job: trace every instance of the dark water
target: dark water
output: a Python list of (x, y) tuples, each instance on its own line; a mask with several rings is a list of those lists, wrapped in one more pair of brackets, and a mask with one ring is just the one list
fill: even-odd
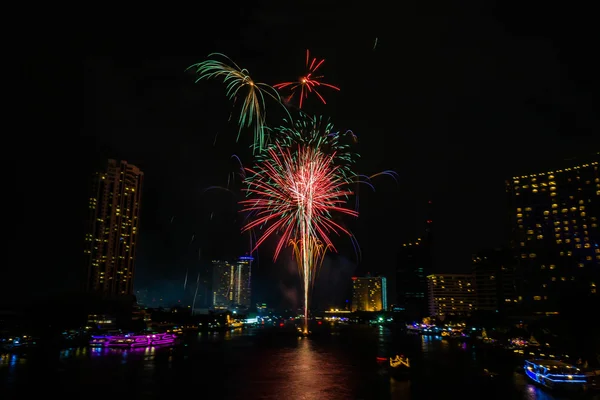
[[(0, 357), (0, 399), (60, 395), (62, 399), (134, 399), (165, 399), (189, 397), (216, 399), (316, 399), (328, 400), (347, 399), (514, 399), (547, 400), (566, 398), (554, 396), (528, 383), (522, 374), (514, 373), (515, 365), (501, 360), (500, 356), (476, 350), (467, 344), (432, 337), (394, 335), (387, 329), (354, 328), (349, 331), (330, 332), (307, 339), (261, 332), (230, 332), (223, 334), (203, 334), (188, 339), (186, 346), (132, 350), (94, 349), (82, 348), (24, 356), (4, 355)], [(402, 353), (410, 356), (414, 375), (407, 381), (396, 381), (376, 361), (377, 356), (387, 356)], [(502, 373), (501, 379), (495, 384), (478, 377), (484, 367)]]

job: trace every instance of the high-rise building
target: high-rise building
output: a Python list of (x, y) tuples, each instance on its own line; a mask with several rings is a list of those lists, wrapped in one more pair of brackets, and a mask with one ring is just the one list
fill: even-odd
[(428, 281), (429, 309), (430, 316), (464, 315), (470, 315), (476, 308), (476, 295), (473, 275), (469, 274), (432, 274), (427, 277)]
[(212, 305), (214, 309), (220, 310), (247, 309), (251, 307), (251, 265), (254, 257), (249, 256), (241, 256), (234, 262), (215, 260), (213, 262), (213, 283), (212, 287), (213, 297)]
[(109, 160), (105, 171), (96, 173), (93, 183), (92, 195), (89, 199), (90, 220), (89, 230), (85, 237), (88, 275), (86, 290), (108, 296), (129, 295), (133, 294), (133, 284), (135, 268), (135, 256), (137, 248), (137, 242), (143, 175), (139, 168), (124, 161)]
[(236, 265), (236, 272), (237, 276), (235, 280), (236, 284), (236, 288), (234, 292), (234, 303), (238, 308), (249, 309), (251, 306), (251, 265), (254, 257), (249, 256), (243, 256), (238, 258)]
[(510, 198), (510, 211), (512, 230), (512, 247), (519, 260), (518, 272), (522, 279), (522, 286), (519, 293), (524, 309), (538, 314), (555, 314), (576, 304), (590, 300), (597, 300), (598, 294), (597, 287), (600, 283), (600, 257), (598, 220), (600, 212), (600, 184), (598, 159), (599, 153), (593, 161), (550, 171), (514, 177), (506, 182), (506, 190)]
[(372, 277), (369, 276), (365, 277), (353, 277), (353, 290), (352, 311), (365, 311), (374, 312), (387, 310), (387, 281), (385, 277)]
[(517, 303), (517, 276), (515, 273), (517, 263), (510, 249), (489, 249), (491, 250), (482, 251), (472, 256), (472, 271), (475, 282), (476, 298), (476, 306), (477, 310), (485, 311), (502, 312), (511, 310)]
[(409, 318), (419, 320), (428, 315), (427, 276), (432, 273), (433, 265), (433, 241), (432, 232), (433, 224), (431, 213), (432, 201), (429, 200), (425, 228), (422, 236), (410, 242), (402, 244), (398, 253), (398, 260), (396, 272), (396, 294), (397, 296), (395, 308), (405, 311)]

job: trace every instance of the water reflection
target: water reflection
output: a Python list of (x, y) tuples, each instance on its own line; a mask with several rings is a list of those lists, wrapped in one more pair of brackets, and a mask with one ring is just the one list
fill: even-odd
[(398, 381), (394, 378), (390, 378), (390, 394), (393, 399), (411, 399), (411, 382), (408, 380), (402, 381)]
[(25, 358), (20, 358), (15, 354), (4, 354), (0, 356), (0, 368), (7, 368), (7, 383), (11, 383), (14, 381), (15, 371), (19, 363), (25, 363)]
[[(438, 336), (395, 336), (385, 328), (375, 328), (369, 331), (345, 332), (338, 336), (308, 338), (265, 336), (254, 336), (238, 331), (220, 333), (199, 333), (188, 338), (187, 345), (173, 348), (157, 347), (130, 349), (74, 348), (28, 356), (13, 355), (0, 355), (0, 385), (19, 393), (21, 398), (36, 387), (35, 382), (48, 381), (47, 390), (51, 395), (61, 393), (65, 390), (77, 393), (98, 382), (106, 382), (106, 387), (95, 387), (93, 394), (107, 396), (116, 391), (135, 394), (149, 399), (158, 398), (162, 399), (189, 393), (190, 386), (215, 387), (223, 388), (217, 398), (272, 399), (369, 399), (374, 398), (415, 400), (452, 397), (486, 399), (554, 400), (558, 398), (528, 383), (523, 375), (509, 372), (501, 385), (490, 387), (480, 385), (477, 374), (495, 360), (493, 355), (483, 353), (467, 343), (443, 339)], [(376, 357), (388, 357), (397, 354), (407, 354), (415, 371), (409, 380), (396, 380), (390, 376), (387, 364), (377, 364)]]
[[(253, 375), (249, 377), (258, 398), (269, 399), (279, 399), (283, 397), (302, 399), (321, 399), (326, 400), (354, 398), (354, 387), (348, 384), (348, 376), (351, 372), (351, 365), (342, 358), (337, 357), (325, 348), (319, 346), (309, 339), (304, 338), (297, 341), (297, 346), (287, 348), (282, 350), (278, 350), (263, 359)], [(271, 371), (265, 376), (264, 371)]]

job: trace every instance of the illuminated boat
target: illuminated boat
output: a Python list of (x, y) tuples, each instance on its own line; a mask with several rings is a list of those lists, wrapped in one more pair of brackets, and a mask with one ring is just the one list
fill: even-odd
[(389, 357), (389, 369), (390, 373), (394, 378), (399, 379), (405, 379), (409, 377), (410, 369), (410, 363), (409, 358), (402, 355), (397, 355), (394, 357)]
[(92, 336), (90, 343), (91, 346), (100, 347), (116, 347), (127, 348), (144, 347), (166, 345), (170, 345), (175, 344), (177, 337), (175, 334), (169, 333), (154, 333), (156, 334), (138, 335), (116, 335)]
[(586, 375), (578, 368), (565, 362), (554, 360), (526, 360), (524, 366), (524, 371), (526, 375), (530, 380), (539, 385), (551, 390), (566, 391), (584, 391), (588, 388)]

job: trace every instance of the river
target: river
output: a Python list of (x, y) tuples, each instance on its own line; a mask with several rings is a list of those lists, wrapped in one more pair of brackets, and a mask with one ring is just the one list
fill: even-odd
[[(276, 334), (270, 331), (235, 331), (223, 333), (201, 333), (187, 338), (185, 344), (172, 348), (153, 348), (130, 350), (83, 348), (40, 352), (24, 356), (5, 354), (0, 357), (0, 383), (3, 387), (1, 399), (44, 397), (59, 395), (61, 399), (175, 399), (186, 398), (209, 399), (309, 399), (321, 400), (356, 399), (403, 399), (407, 400), (452, 399), (513, 399), (548, 400), (561, 399), (527, 382), (522, 374), (514, 372), (516, 365), (511, 365), (466, 343), (427, 336), (394, 335), (386, 328), (368, 328), (364, 327), (332, 332), (308, 338)], [(414, 374), (408, 381), (396, 380), (375, 359), (399, 353), (409, 356)], [(479, 377), (484, 368), (499, 371), (502, 376), (501, 384), (493, 384)]]

